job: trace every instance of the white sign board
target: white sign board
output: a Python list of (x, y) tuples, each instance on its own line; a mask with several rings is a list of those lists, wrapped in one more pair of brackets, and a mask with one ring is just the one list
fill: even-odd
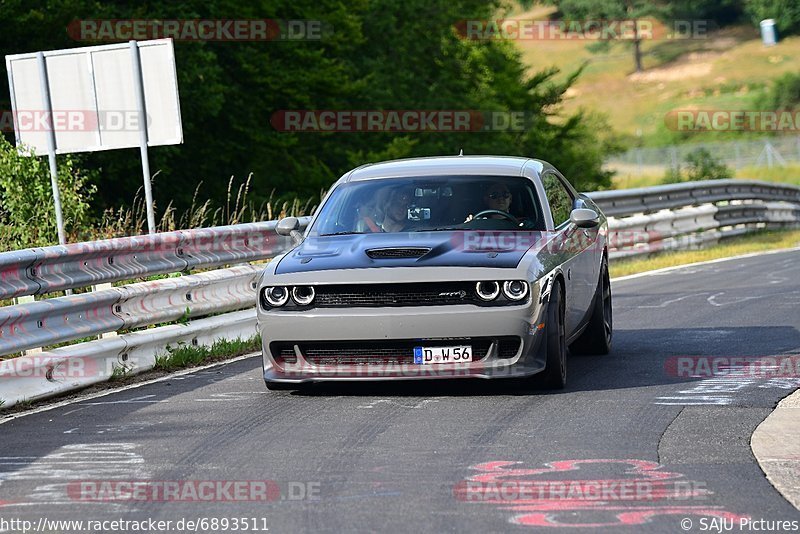
[[(48, 136), (52, 127), (55, 135), (56, 154), (140, 147), (140, 120), (130, 43), (115, 44), (44, 52), (52, 114), (52, 125), (43, 102), (41, 75), (36, 53), (9, 55), (6, 60), (17, 143), (31, 146), (36, 155), (48, 155)], [(181, 144), (183, 137), (173, 45), (171, 38), (138, 42), (147, 124), (147, 146)]]

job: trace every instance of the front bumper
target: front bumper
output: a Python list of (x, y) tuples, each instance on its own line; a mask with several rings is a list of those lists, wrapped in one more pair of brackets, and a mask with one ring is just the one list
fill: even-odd
[[(460, 378), (505, 378), (530, 376), (543, 370), (546, 360), (543, 323), (547, 304), (534, 293), (527, 304), (507, 307), (484, 307), (468, 305), (385, 308), (351, 308), (310, 310), (302, 312), (276, 311), (259, 313), (259, 328), (263, 342), (264, 379), (268, 382), (295, 384), (319, 381), (393, 380)], [(306, 358), (301, 348), (303, 343), (348, 341), (353, 343), (401, 340), (418, 340), (421, 346), (427, 341), (442, 342), (452, 339), (454, 345), (475, 338), (520, 338), (516, 355), (500, 357), (497, 343), (492, 343), (489, 349), (475, 361), (468, 363), (423, 364), (380, 362), (354, 364), (324, 364)], [(270, 350), (276, 343), (292, 344), (296, 361), (288, 362)]]

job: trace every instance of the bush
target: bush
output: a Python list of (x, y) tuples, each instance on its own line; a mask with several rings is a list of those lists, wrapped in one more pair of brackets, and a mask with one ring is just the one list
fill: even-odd
[(687, 181), (697, 181), (733, 178), (733, 171), (717, 159), (706, 148), (698, 148), (689, 153), (685, 158), (686, 166), (682, 168), (680, 165), (675, 168), (670, 167), (661, 183), (675, 183)]
[[(0, 135), (0, 225), (3, 229), (0, 241), (3, 250), (8, 250), (58, 244), (58, 238), (48, 160), (42, 157), (26, 157), (21, 155), (16, 148)], [(88, 172), (79, 168), (76, 160), (71, 156), (59, 156), (58, 177), (65, 230), (69, 241), (78, 241), (91, 228), (90, 203), (97, 188), (90, 181), (96, 171)]]
[(773, 85), (763, 97), (759, 100), (758, 107), (763, 110), (793, 110), (800, 109), (800, 72), (796, 73), (788, 73), (776, 79)]
[(745, 0), (745, 11), (755, 25), (758, 26), (761, 20), (770, 18), (775, 20), (779, 36), (782, 34), (792, 34), (800, 32), (800, 4), (795, 0)]

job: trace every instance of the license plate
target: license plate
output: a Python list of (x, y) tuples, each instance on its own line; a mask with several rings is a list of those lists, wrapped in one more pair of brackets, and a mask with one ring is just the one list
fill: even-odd
[(414, 364), (420, 364), (457, 363), (472, 362), (472, 346), (461, 346), (435, 347), (414, 347)]

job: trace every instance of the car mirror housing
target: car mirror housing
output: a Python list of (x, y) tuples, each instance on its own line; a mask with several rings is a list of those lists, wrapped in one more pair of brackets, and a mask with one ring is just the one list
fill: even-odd
[(303, 234), (299, 231), (300, 223), (297, 217), (286, 217), (279, 221), (276, 227), (276, 232), (282, 236), (291, 237), (296, 245), (303, 241)]
[(297, 217), (286, 217), (279, 221), (276, 227), (276, 231), (279, 235), (288, 237), (291, 236), (293, 231), (299, 230), (300, 225), (299, 221)]
[(586, 208), (579, 208), (571, 211), (570, 217), (570, 221), (578, 227), (581, 228), (592, 228), (598, 226), (600, 221), (599, 214), (594, 210)]

